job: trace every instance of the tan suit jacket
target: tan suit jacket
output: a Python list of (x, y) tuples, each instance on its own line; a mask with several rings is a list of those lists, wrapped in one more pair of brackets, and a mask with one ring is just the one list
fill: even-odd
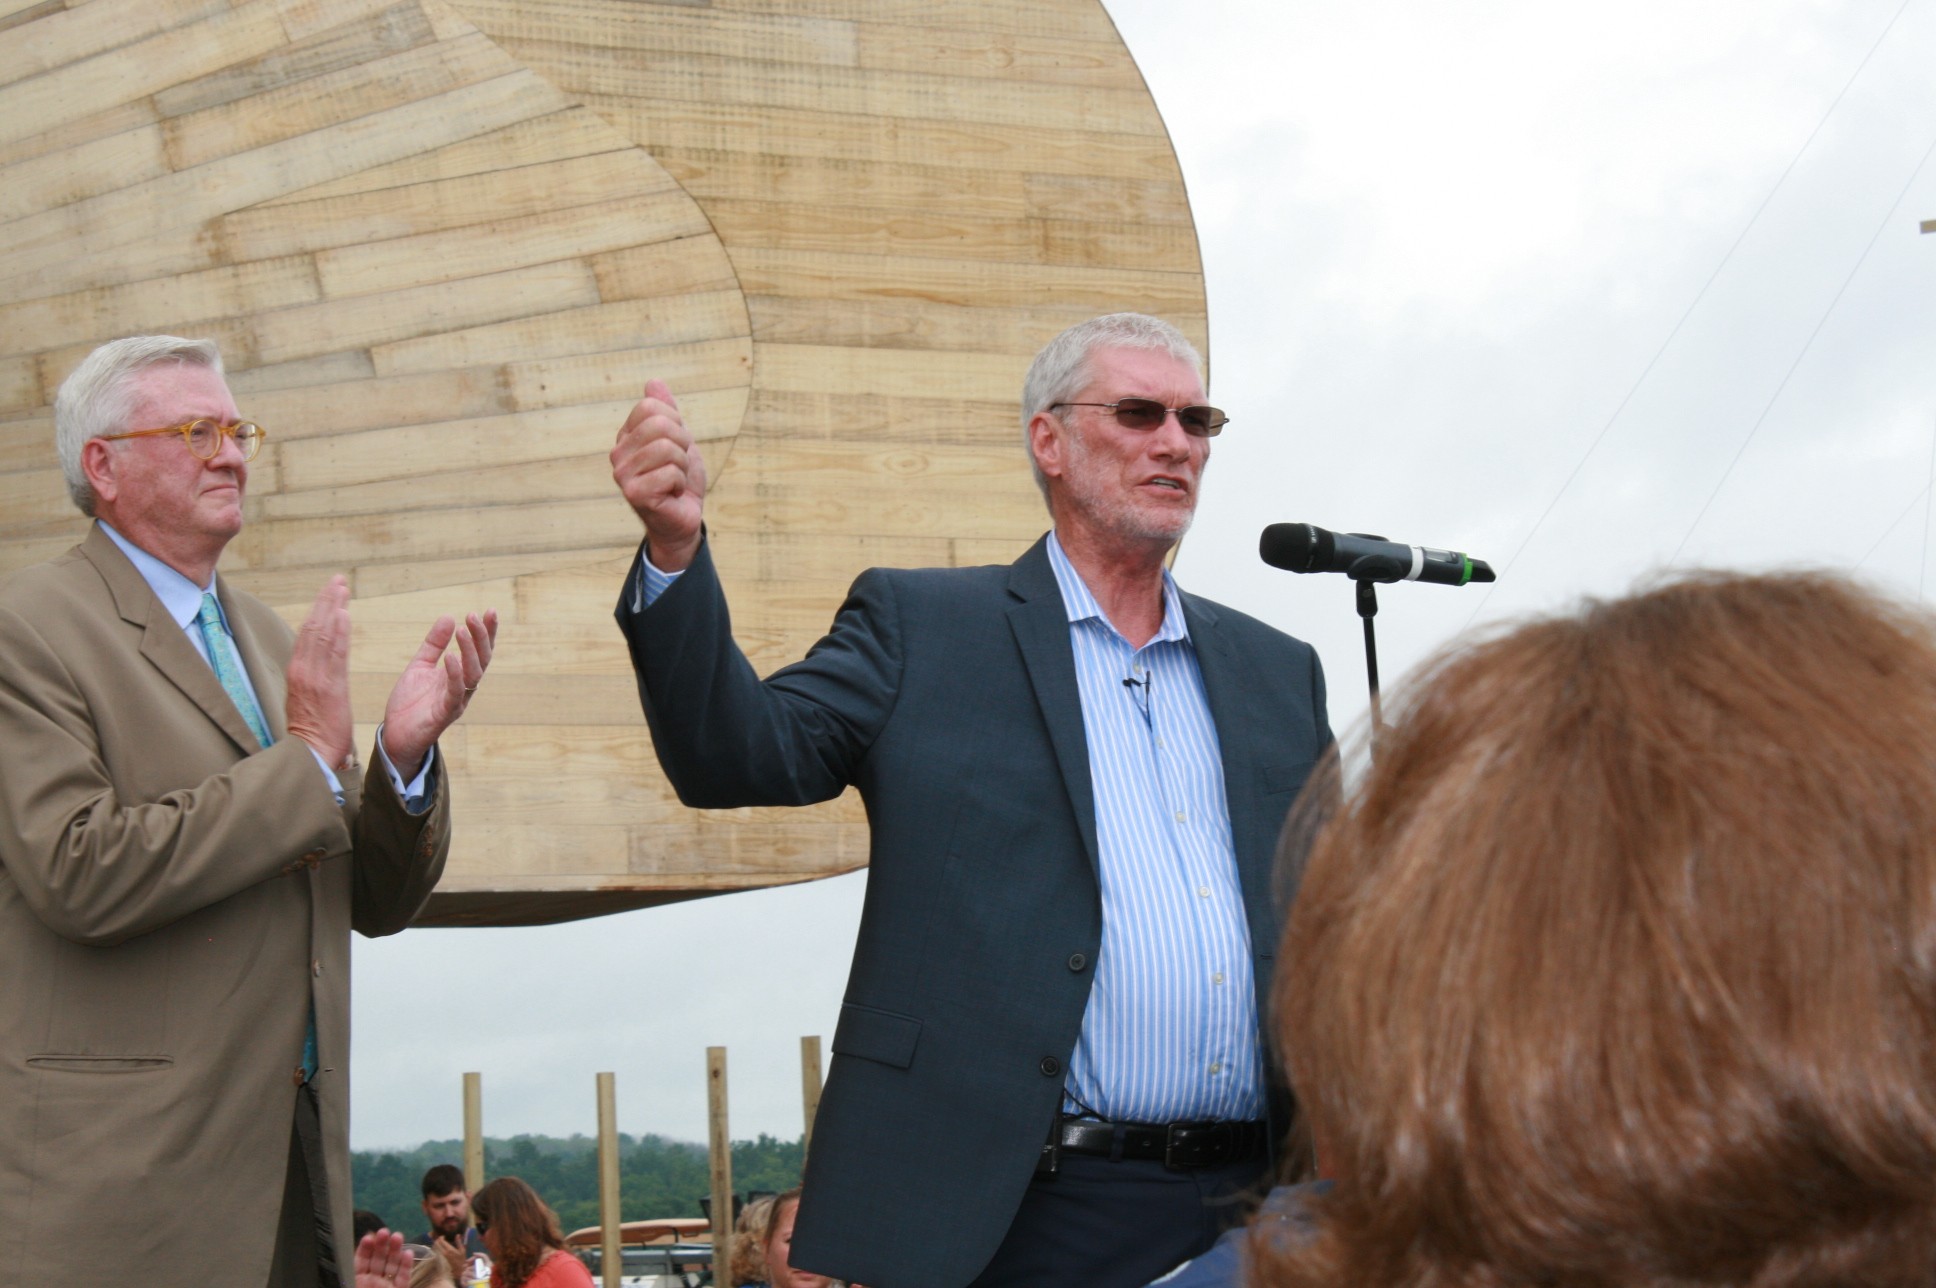
[(351, 1195), (348, 1163), (349, 931), (389, 935), (405, 927), (437, 882), (448, 844), (447, 795), (441, 785), (427, 814), (409, 816), (380, 767), (359, 783), (347, 774), (340, 808), (307, 745), (286, 735), (283, 676), (294, 637), (261, 601), (219, 583), (217, 589), (276, 742), (261, 750), (218, 679), (125, 556), (97, 526), (81, 545), (0, 585), (0, 1280), (8, 1284), (139, 1284), (144, 1288), (262, 1285), (268, 1276), (285, 1178), (306, 1014), (313, 1001), (322, 1071), (317, 1080), (339, 1265), (350, 1265)]

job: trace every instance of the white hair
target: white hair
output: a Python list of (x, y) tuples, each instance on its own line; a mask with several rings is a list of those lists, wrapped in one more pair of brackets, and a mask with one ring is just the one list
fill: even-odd
[(81, 462), (82, 450), (88, 440), (129, 428), (126, 422), (133, 408), (133, 378), (150, 367), (167, 363), (203, 366), (222, 376), (223, 364), (215, 342), (164, 335), (144, 335), (113, 340), (94, 349), (61, 384), (54, 401), (56, 448), (71, 499), (83, 514), (93, 517), (95, 499)]
[(1034, 358), (1025, 377), (1022, 396), (1021, 420), (1024, 447), (1029, 457), (1033, 477), (1046, 502), (1049, 497), (1049, 483), (1034, 455), (1029, 426), (1034, 416), (1078, 394), (1090, 379), (1090, 359), (1096, 350), (1114, 348), (1158, 350), (1190, 365), (1201, 378), (1203, 365), (1200, 353), (1175, 326), (1158, 318), (1130, 311), (1099, 316), (1078, 324), (1055, 336)]

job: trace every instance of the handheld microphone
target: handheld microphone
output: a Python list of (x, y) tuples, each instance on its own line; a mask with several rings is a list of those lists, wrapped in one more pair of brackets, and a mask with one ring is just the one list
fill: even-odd
[(1335, 533), (1308, 523), (1280, 523), (1267, 526), (1260, 535), (1259, 554), (1266, 564), (1297, 573), (1340, 572), (1356, 580), (1386, 583), (1408, 580), (1456, 586), (1472, 582), (1491, 583), (1497, 576), (1487, 563), (1460, 553), (1400, 544), (1367, 534)]

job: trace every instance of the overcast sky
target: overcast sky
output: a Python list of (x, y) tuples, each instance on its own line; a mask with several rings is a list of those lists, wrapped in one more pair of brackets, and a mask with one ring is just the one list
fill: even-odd
[[(1381, 592), (1380, 661), (1387, 684), (1460, 633), (1622, 589), (1657, 569), (1694, 565), (1851, 568), (1907, 598), (1929, 597), (1929, 485), (1936, 472), (1936, 237), (1917, 228), (1936, 215), (1936, 0), (1639, 0), (1595, 6), (1520, 1), (1306, 0), (1107, 0), (1169, 126), (1192, 196), (1210, 294), (1213, 400), (1230, 412), (1177, 573), (1185, 586), (1258, 615), (1318, 645), (1330, 679), (1333, 725), (1345, 731), (1365, 710), (1363, 645), (1347, 579), (1282, 574), (1255, 557), (1264, 524), (1297, 520), (1472, 553), (1501, 573), (1494, 589), (1395, 586)], [(427, 931), (357, 944), (353, 1144), (369, 1149), (461, 1134), (460, 1072), (483, 1070), (488, 1134), (594, 1132), (594, 1071), (615, 1070), (622, 1130), (705, 1139), (704, 1046), (728, 1045), (733, 1136), (800, 1133), (798, 1035), (832, 1034), (866, 877), (859, 875), (535, 930)]]

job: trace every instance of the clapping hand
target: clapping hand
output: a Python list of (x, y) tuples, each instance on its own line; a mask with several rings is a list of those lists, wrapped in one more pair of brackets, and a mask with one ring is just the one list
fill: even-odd
[(482, 614), (468, 614), (461, 629), (450, 616), (439, 616), (393, 689), (386, 704), (382, 734), (383, 749), (400, 775), (407, 781), (416, 778), (433, 743), (466, 709), (491, 660), (498, 623), (496, 611), (490, 608)]

